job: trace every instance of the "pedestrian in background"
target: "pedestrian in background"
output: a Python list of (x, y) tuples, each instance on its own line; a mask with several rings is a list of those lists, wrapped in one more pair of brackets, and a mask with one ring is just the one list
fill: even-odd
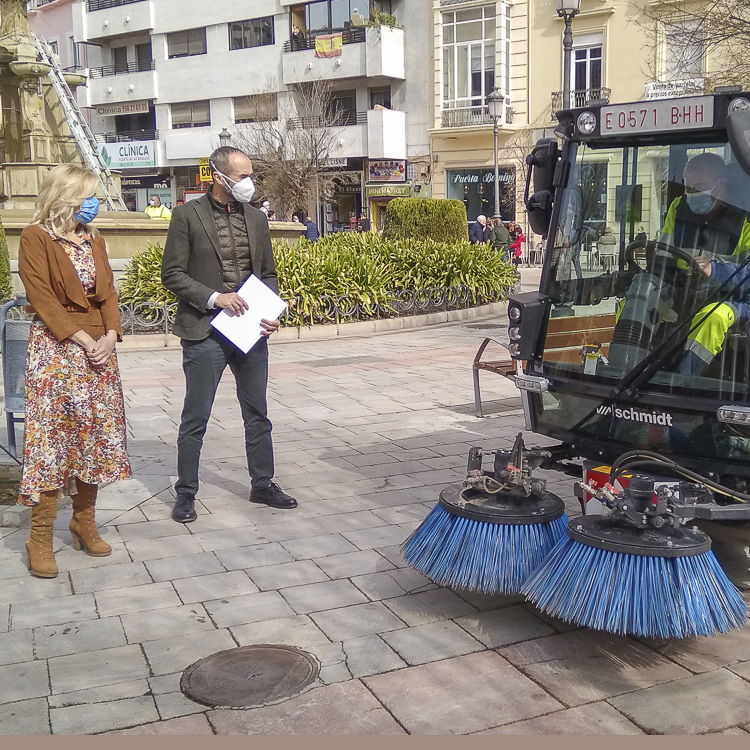
[(510, 260), (510, 253), (509, 249), (510, 245), (510, 235), (508, 230), (503, 223), (502, 220), (498, 220), (497, 224), (492, 230), (490, 238), (490, 243), (495, 250), (502, 253), (505, 260)]
[(271, 209), (270, 208), (270, 203), (268, 200), (264, 200), (259, 210), (265, 214), (267, 218), (270, 218)]
[(469, 239), (472, 244), (477, 244), (483, 242), (484, 231), (487, 221), (486, 216), (480, 214), (477, 218), (475, 223), (470, 227), (469, 234)]
[(360, 222), (358, 226), (358, 231), (363, 232), (370, 232), (371, 226), (370, 221), (366, 213), (362, 212)]
[(123, 394), (115, 349), (121, 334), (118, 300), (103, 238), (91, 224), (98, 212), (97, 177), (88, 170), (72, 163), (53, 168), (43, 182), (32, 224), (21, 232), (18, 269), (30, 304), (27, 311), (33, 314), (27, 357), (25, 433), (22, 476), (20, 484), (21, 502), (32, 505), (31, 532), (27, 542), (28, 564), (33, 576), (52, 578), (58, 574), (53, 551), (53, 528), (60, 491), (73, 496), (73, 514), (70, 527), (74, 547), (98, 558), (112, 554), (110, 546), (101, 539), (94, 520), (98, 485), (130, 478), (131, 470), (127, 454)]
[(306, 227), (305, 238), (313, 242), (319, 240), (320, 234), (317, 226), (310, 217), (308, 217), (305, 222)]
[(150, 219), (159, 220), (164, 220), (168, 221), (171, 220), (172, 214), (171, 210), (166, 206), (162, 204), (158, 195), (152, 195), (150, 199), (150, 203), (144, 211)]
[(246, 355), (209, 324), (220, 307), (233, 315), (242, 315), (249, 306), (236, 292), (252, 273), (276, 293), (278, 288), (267, 216), (249, 205), (254, 193), (252, 162), (240, 149), (226, 146), (216, 149), (210, 158), (213, 182), (210, 192), (175, 210), (165, 246), (161, 280), (179, 299), (173, 331), (181, 338), (186, 391), (177, 442), (177, 496), (171, 516), (177, 522), (186, 523), (196, 521), (195, 497), (199, 487), (199, 466), (201, 449), (216, 392), (226, 367), (230, 367), (234, 376), (244, 424), (246, 456), (251, 485), (249, 501), (279, 508), (294, 508), (298, 503), (273, 482), (274, 464), (270, 421), (267, 416), (268, 337), (280, 327), (278, 321), (262, 320), (262, 339)]
[(527, 241), (520, 226), (512, 221), (509, 227), (510, 243), (510, 251), (511, 259), (517, 267), (521, 264), (522, 256), (522, 245)]
[(493, 217), (488, 217), (483, 231), (482, 238), (482, 242), (486, 243), (490, 241), (492, 230), (495, 225), (495, 221)]

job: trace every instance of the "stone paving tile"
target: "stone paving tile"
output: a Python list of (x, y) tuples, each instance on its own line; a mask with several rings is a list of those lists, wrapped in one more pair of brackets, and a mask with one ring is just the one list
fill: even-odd
[[(133, 561), (145, 561), (192, 554), (196, 554), (205, 551), (194, 537), (190, 534), (186, 534), (160, 538), (156, 540), (137, 540), (124, 543)], [(179, 526), (175, 522), (173, 526)]]
[(319, 521), (312, 518), (286, 518), (270, 524), (263, 524), (260, 529), (262, 534), (270, 541), (279, 542), (315, 537), (325, 535), (330, 531)]
[(15, 578), (4, 578), (2, 587), (0, 587), (0, 604), (12, 604), (24, 602), (38, 601), (70, 595), (72, 592), (68, 576), (63, 574), (54, 579), (43, 579), (32, 577), (27, 573), (21, 577)]
[(55, 598), (42, 601), (26, 602), (11, 605), (11, 621), (12, 629), (16, 630), (47, 626), (63, 623), (97, 619), (98, 615), (92, 593)]
[(421, 592), (438, 588), (435, 584), (418, 572), (410, 568), (394, 569), (386, 571), (353, 577), (352, 582), (372, 600), (394, 599), (409, 594)]
[(278, 705), (243, 711), (211, 711), (206, 715), (218, 734), (228, 735), (266, 734), (271, 735), (381, 735), (404, 734), (403, 730), (391, 716), (358, 680), (341, 683), (316, 689)]
[(76, 622), (38, 628), (34, 630), (34, 638), (36, 658), (46, 658), (81, 653), (94, 652), (128, 645), (119, 617), (111, 617), (102, 619)]
[(191, 533), (186, 525), (177, 523), (170, 519), (157, 521), (155, 520), (126, 524), (117, 527), (123, 542), (131, 542), (141, 540), (149, 540), (167, 537), (175, 537)]
[(404, 568), (408, 567), (408, 563), (403, 558), (399, 545), (391, 546), (378, 548), (377, 552), (385, 558), (389, 563), (398, 568)]
[(0, 605), (0, 633), (8, 632), (10, 628), (10, 607), (9, 603), (4, 605)]
[(239, 596), (258, 592), (258, 588), (248, 577), (244, 571), (238, 570), (228, 572), (218, 573), (174, 580), (173, 584), (180, 598), (185, 604), (210, 600), (219, 597), (228, 597)]
[(456, 619), (456, 623), (487, 647), (496, 648), (531, 639), (551, 635), (555, 633), (554, 629), (539, 620), (519, 605), (507, 608), (489, 611), (462, 617)]
[(144, 564), (153, 579), (157, 582), (180, 579), (223, 572), (224, 568), (214, 554), (210, 552), (172, 557), (149, 561)]
[(108, 591), (100, 591), (95, 593), (96, 602), (99, 613), (102, 617), (147, 611), (177, 606), (182, 604), (170, 582), (162, 582), (124, 588)]
[(274, 591), (268, 591), (248, 595), (224, 598), (205, 602), (204, 606), (215, 623), (219, 628), (293, 616), (298, 613), (293, 611), (279, 593)]
[(213, 735), (213, 730), (204, 715), (195, 715), (140, 725), (131, 729), (112, 731), (105, 734), (140, 735), (169, 735), (190, 736)]
[(46, 696), (50, 693), (47, 662), (42, 660), (0, 666), (0, 685), (2, 685), (2, 703), (11, 703)]
[(111, 565), (100, 568), (77, 570), (70, 573), (73, 588), (76, 594), (92, 592), (108, 589), (115, 589), (152, 583), (152, 579), (142, 562)]
[(58, 568), (60, 572), (82, 570), (103, 569), (111, 566), (131, 563), (132, 560), (123, 542), (111, 544), (112, 552), (110, 556), (101, 558), (89, 556), (70, 547), (55, 552), (55, 557)]
[(367, 510), (361, 510), (354, 513), (342, 513), (339, 515), (325, 517), (320, 520), (321, 525), (329, 532), (356, 531), (362, 529), (369, 529), (379, 526), (385, 526), (386, 522), (371, 511)]
[(486, 651), (380, 675), (364, 678), (365, 683), (405, 729), (411, 734), (464, 734), (481, 731), (503, 723), (510, 723), (552, 712), (563, 706), (494, 652)]
[(384, 604), (410, 626), (422, 625), (441, 620), (454, 618), (475, 613), (474, 607), (448, 589), (442, 588), (385, 600)]
[(19, 630), (4, 633), (0, 633), (0, 665), (32, 661), (34, 657), (32, 630)]
[(182, 674), (181, 672), (171, 674), (163, 675), (149, 678), (148, 683), (153, 694), (155, 695), (169, 693), (179, 692)]
[(179, 607), (160, 609), (153, 611), (132, 613), (121, 616), (122, 623), (128, 642), (132, 644), (169, 637), (179, 638), (184, 635), (215, 629), (202, 604), (188, 604)]
[(379, 602), (356, 605), (312, 614), (311, 617), (319, 628), (333, 641), (340, 641), (399, 629), (405, 627), (405, 623)]
[(74, 705), (79, 705), (112, 701), (145, 696), (151, 693), (147, 679), (142, 679), (74, 691), (69, 693), (49, 695), (48, 702), (50, 708), (59, 708)]
[(203, 713), (207, 710), (205, 706), (192, 701), (180, 692), (157, 694), (154, 697), (158, 712), (162, 720), (166, 720), (189, 715)]
[(347, 578), (363, 574), (393, 569), (394, 566), (374, 550), (365, 550), (332, 555), (313, 559), (316, 565), (332, 578)]
[(380, 526), (380, 527), (356, 531), (346, 532), (342, 534), (346, 539), (358, 548), (363, 550), (398, 545), (402, 544), (412, 532), (399, 526)]
[(484, 650), (484, 646), (453, 622), (442, 621), (381, 634), (382, 639), (391, 646), (401, 658), (411, 665), (416, 665), (450, 658)]
[(154, 675), (163, 675), (183, 671), (186, 667), (203, 658), (217, 652), (236, 647), (236, 644), (227, 630), (216, 630), (190, 635), (179, 638), (170, 638), (146, 642), (143, 646), (149, 664)]
[(695, 734), (716, 731), (747, 722), (750, 718), (750, 684), (725, 669), (715, 671), (622, 695), (608, 700), (612, 705), (648, 733), (669, 734)]
[(575, 706), (687, 677), (689, 672), (656, 652), (635, 641), (599, 632), (578, 630), (511, 646), (500, 651), (502, 655), (569, 706)]
[(230, 628), (232, 634), (241, 646), (261, 644), (280, 644), (293, 646), (310, 651), (314, 651), (320, 647), (329, 645), (330, 641), (326, 636), (307, 615), (298, 615), (293, 617), (262, 621)]
[(201, 549), (210, 552), (218, 552), (222, 550), (230, 550), (235, 548), (252, 546), (274, 541), (255, 525), (249, 526), (244, 526), (240, 528), (225, 529), (204, 532), (194, 529), (192, 538), (199, 544)]
[(368, 598), (350, 582), (345, 580), (334, 580), (281, 589), (280, 593), (291, 607), (299, 614), (303, 614), (368, 602)]
[(741, 630), (708, 638), (695, 638), (671, 641), (656, 650), (693, 672), (697, 673), (711, 671), (718, 668), (732, 665), (744, 661), (750, 660), (750, 626), (745, 626)]
[(116, 701), (51, 709), (50, 720), (54, 734), (73, 735), (91, 734), (156, 721), (159, 717), (152, 697), (146, 696)]
[(352, 544), (339, 534), (330, 534), (309, 538), (286, 541), (281, 543), (284, 549), (296, 560), (309, 559), (357, 551), (357, 547)]
[(139, 645), (133, 645), (51, 658), (49, 658), (49, 668), (53, 693), (64, 693), (122, 682), (144, 679), (149, 676), (149, 669)]
[(271, 590), (320, 582), (329, 580), (328, 576), (311, 560), (304, 560), (248, 570), (248, 575), (260, 590)]
[[(519, 605), (523, 605), (525, 601), (524, 597), (519, 595), (488, 595), (469, 591), (462, 589), (455, 589), (455, 593), (463, 599), (468, 602), (479, 611), (486, 611)], [(532, 610), (532, 614), (541, 619), (540, 615), (536, 612)]]
[[(283, 547), (278, 542), (269, 544), (255, 545), (217, 551), (216, 556), (225, 568), (232, 570), (246, 569), (260, 567), (293, 561), (295, 558)], [(288, 542), (285, 544), (294, 544), (294, 542)]]
[(358, 678), (392, 671), (405, 667), (406, 663), (378, 635), (369, 635), (364, 637), (346, 640), (341, 645), (346, 658), (346, 666), (353, 677)]
[(44, 698), (39, 698), (10, 703), (0, 704), (0, 735), (47, 735), (51, 734), (49, 722), (47, 703)]
[(477, 734), (510, 735), (643, 735), (642, 731), (606, 702), (597, 702), (553, 713), (540, 717), (486, 730)]

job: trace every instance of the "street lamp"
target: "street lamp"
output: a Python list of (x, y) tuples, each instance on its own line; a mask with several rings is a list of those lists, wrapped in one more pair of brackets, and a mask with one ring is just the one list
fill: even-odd
[(499, 170), (498, 153), (498, 122), (503, 115), (504, 103), (504, 95), (495, 87), (486, 97), (486, 102), (488, 107), (489, 113), (493, 120), (494, 150), (494, 217), (497, 223), (501, 219), (500, 210)]
[(565, 25), (565, 29), (563, 39), (564, 59), (563, 63), (564, 67), (563, 76), (563, 108), (566, 109), (572, 107), (571, 98), (571, 59), (573, 42), (572, 27), (572, 20), (580, 12), (580, 0), (556, 0), (556, 10), (559, 17), (563, 18)]
[(223, 147), (228, 146), (231, 140), (232, 136), (226, 128), (223, 128), (221, 132), (219, 133), (218, 137), (220, 142), (220, 146)]

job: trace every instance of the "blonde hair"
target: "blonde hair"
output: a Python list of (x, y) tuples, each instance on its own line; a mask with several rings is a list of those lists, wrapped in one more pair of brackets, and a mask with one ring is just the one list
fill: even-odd
[[(74, 214), (79, 211), (84, 200), (96, 194), (98, 179), (92, 171), (82, 166), (68, 163), (60, 165), (51, 170), (44, 179), (37, 201), (37, 208), (32, 224), (48, 224), (56, 234), (63, 236), (75, 229), (79, 223), (75, 218)], [(98, 236), (98, 231), (88, 224), (86, 228), (94, 238)]]

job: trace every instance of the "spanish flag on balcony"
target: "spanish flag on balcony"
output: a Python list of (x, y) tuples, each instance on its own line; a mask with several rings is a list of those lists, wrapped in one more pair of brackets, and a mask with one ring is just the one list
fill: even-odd
[(343, 39), (342, 32), (315, 36), (315, 56), (319, 58), (328, 58), (342, 55)]

